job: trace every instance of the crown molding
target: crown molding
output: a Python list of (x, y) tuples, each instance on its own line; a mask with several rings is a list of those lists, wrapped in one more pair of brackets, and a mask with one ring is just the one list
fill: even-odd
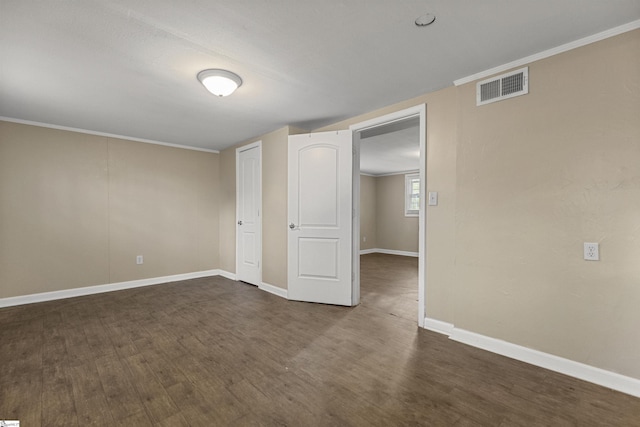
[(220, 154), (218, 150), (214, 150), (177, 144), (169, 143), (146, 139), (108, 133), (100, 132), (77, 128), (70, 127), (51, 124), (2, 116), (0, 116), (0, 121), (4, 121), (9, 122), (34, 126), (86, 134), (105, 137), (114, 138), (131, 141), (151, 144), (165, 146), (175, 148)]
[(556, 55), (590, 44), (640, 28), (640, 20), (636, 20), (629, 23), (568, 43), (559, 46), (551, 49), (516, 60), (457, 80), (453, 82), (455, 86), (458, 86), (478, 80), (515, 68)]

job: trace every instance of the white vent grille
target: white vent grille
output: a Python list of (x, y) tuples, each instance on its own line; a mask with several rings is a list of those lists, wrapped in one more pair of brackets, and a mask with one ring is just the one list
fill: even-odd
[(477, 105), (482, 105), (518, 96), (523, 95), (528, 93), (528, 66), (516, 71), (505, 74), (482, 81), (477, 83), (476, 97)]

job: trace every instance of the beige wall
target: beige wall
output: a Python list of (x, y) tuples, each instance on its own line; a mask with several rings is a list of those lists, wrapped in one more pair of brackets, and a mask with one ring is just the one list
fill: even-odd
[(236, 189), (235, 185), (236, 179), (236, 155), (235, 148), (230, 148), (220, 152), (220, 176), (219, 229), (220, 241), (219, 239), (220, 269), (234, 274), (236, 270)]
[[(360, 175), (360, 231), (361, 235), (360, 250), (375, 249), (373, 248), (410, 252), (418, 252), (418, 217), (408, 217), (404, 216), (405, 174), (377, 177), (364, 175)], [(363, 237), (367, 238), (365, 243)]]
[[(439, 191), (439, 206), (427, 208), (427, 254), (426, 314), (430, 317), (452, 323), (457, 327), (640, 379), (640, 340), (636, 339), (640, 322), (640, 275), (637, 267), (640, 256), (640, 144), (640, 84), (640, 29), (530, 64), (530, 94), (481, 107), (475, 107), (475, 83), (449, 88), (323, 128), (319, 130), (346, 129), (348, 125), (422, 103), (427, 104), (427, 191)], [(601, 243), (601, 262), (589, 262), (582, 260), (582, 244), (587, 240)]]
[[(474, 104), (475, 84), (467, 84), (459, 89), (460, 128), (457, 169), (455, 325), (462, 328), (609, 370), (640, 378), (640, 125), (640, 31), (631, 32), (531, 64), (529, 69), (530, 91), (528, 95), (478, 108)], [(583, 260), (583, 242), (600, 242), (601, 262), (588, 262)]]
[(287, 245), (288, 231), (287, 212), (288, 186), (287, 179), (288, 175), (287, 164), (289, 127), (271, 133), (263, 139), (263, 239), (263, 282), (283, 288), (287, 288)]
[[(218, 154), (200, 152), (6, 122), (0, 122), (0, 298), (46, 292), (146, 278), (214, 269), (218, 267)], [(144, 255), (144, 265), (135, 265), (135, 255)]]
[(376, 219), (377, 215), (376, 208), (376, 178), (372, 176), (360, 175), (360, 249), (364, 250), (377, 248)]
[(405, 174), (376, 177), (376, 243), (378, 248), (397, 251), (418, 252), (418, 217), (405, 217)]

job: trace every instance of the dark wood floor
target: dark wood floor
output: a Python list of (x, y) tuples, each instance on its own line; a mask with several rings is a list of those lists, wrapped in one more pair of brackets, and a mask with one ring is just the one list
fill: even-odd
[(361, 256), (361, 304), (365, 307), (375, 309), (387, 314), (407, 319), (417, 324), (418, 316), (418, 257), (412, 257), (374, 253)]
[[(0, 309), (0, 419), (19, 419), (22, 426), (173, 426), (260, 425), (319, 426), (340, 425), (523, 426), (619, 426), (640, 424), (640, 399), (632, 397), (464, 345), (428, 331), (418, 329), (413, 313), (406, 318), (396, 312), (396, 304), (380, 290), (369, 290), (363, 280), (362, 305), (352, 308), (290, 302), (247, 285), (216, 277), (11, 308)], [(390, 269), (402, 261), (389, 262)]]

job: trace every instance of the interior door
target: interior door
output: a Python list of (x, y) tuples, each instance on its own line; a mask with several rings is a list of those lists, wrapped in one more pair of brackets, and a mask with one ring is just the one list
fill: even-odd
[(252, 144), (252, 145), (238, 148), (236, 153), (237, 159), (237, 253), (237, 279), (257, 286), (261, 285), (261, 250), (262, 240), (261, 233), (261, 145)]
[(339, 131), (289, 136), (288, 175), (288, 215), (289, 219), (288, 242), (288, 298), (294, 300), (351, 306), (352, 300), (352, 131)]

